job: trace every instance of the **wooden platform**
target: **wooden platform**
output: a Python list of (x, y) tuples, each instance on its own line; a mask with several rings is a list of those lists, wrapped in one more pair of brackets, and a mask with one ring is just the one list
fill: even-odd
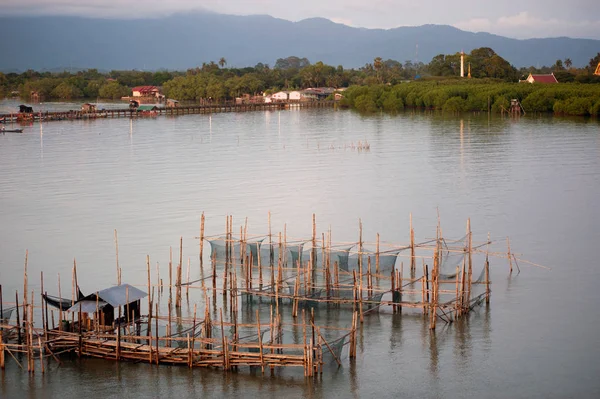
[(206, 114), (226, 112), (242, 112), (274, 110), (283, 110), (293, 108), (329, 108), (334, 106), (335, 101), (310, 101), (308, 102), (279, 102), (271, 103), (239, 104), (231, 103), (207, 105), (196, 105), (182, 106), (170, 108), (158, 108), (152, 111), (138, 111), (127, 108), (117, 109), (103, 109), (92, 112), (88, 112), (79, 110), (59, 111), (52, 111), (28, 113), (22, 113), (0, 114), (0, 119), (4, 118), (6, 123), (19, 122), (80, 120), (104, 118), (131, 118), (184, 115), (195, 114)]

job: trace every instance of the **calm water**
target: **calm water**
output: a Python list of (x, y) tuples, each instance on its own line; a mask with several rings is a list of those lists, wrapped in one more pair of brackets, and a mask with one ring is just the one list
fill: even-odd
[[(0, 378), (0, 397), (70, 397), (85, 392), (97, 397), (220, 397), (224, 396), (299, 397), (547, 397), (600, 397), (600, 289), (600, 274), (596, 247), (600, 241), (600, 124), (595, 120), (526, 117), (518, 120), (470, 116), (458, 117), (416, 114), (360, 116), (348, 111), (316, 110), (204, 115), (131, 121), (127, 119), (46, 123), (25, 128), (25, 133), (0, 135), (0, 276), (5, 302), (13, 299), (15, 289), (21, 290), (25, 249), (29, 250), (30, 288), (39, 293), (39, 274), (44, 270), (46, 290), (55, 294), (59, 272), (64, 291), (70, 292), (72, 259), (77, 258), (80, 287), (87, 293), (115, 283), (114, 229), (118, 229), (123, 281), (143, 285), (146, 281), (145, 257), (149, 253), (152, 263), (159, 262), (165, 277), (170, 245), (176, 248), (183, 235), (184, 258), (192, 258), (192, 278), (200, 274), (197, 266), (199, 217), (205, 211), (208, 235), (223, 232), (225, 213), (233, 214), (237, 230), (247, 215), (251, 234), (267, 232), (267, 213), (271, 211), (274, 230), (279, 232), (286, 222), (289, 236), (310, 236), (312, 212), (316, 212), (319, 233), (332, 226), (334, 241), (357, 241), (359, 216), (363, 221), (365, 239), (374, 240), (377, 231), (386, 242), (408, 241), (408, 217), (412, 211), (417, 239), (435, 236), (438, 207), (445, 236), (462, 237), (467, 217), (471, 217), (475, 239), (511, 237), (513, 250), (531, 261), (552, 267), (550, 271), (521, 264), (522, 272), (509, 278), (506, 260), (492, 259), (492, 303), (459, 322), (430, 334), (421, 317), (370, 315), (363, 326), (356, 363), (344, 359), (344, 368), (326, 370), (322, 378), (306, 381), (301, 373), (286, 372), (273, 376), (243, 371), (232, 375), (217, 371), (106, 362), (94, 360), (71, 361), (30, 377), (10, 360)], [(370, 143), (369, 152), (346, 149), (361, 140)], [(0, 109), (14, 108), (14, 104), (3, 102)], [(321, 311), (321, 320), (335, 317)]]

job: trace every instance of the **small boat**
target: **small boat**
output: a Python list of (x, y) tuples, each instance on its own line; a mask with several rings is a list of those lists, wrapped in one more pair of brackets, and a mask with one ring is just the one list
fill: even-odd
[(16, 129), (0, 129), (0, 132), (3, 133), (23, 133), (23, 128), (20, 128)]
[[(50, 305), (58, 309), (65, 311), (70, 308), (73, 304), (71, 299), (63, 298), (58, 297), (46, 294), (42, 294), (43, 299)], [(76, 302), (84, 298), (84, 296), (78, 287), (78, 293)]]

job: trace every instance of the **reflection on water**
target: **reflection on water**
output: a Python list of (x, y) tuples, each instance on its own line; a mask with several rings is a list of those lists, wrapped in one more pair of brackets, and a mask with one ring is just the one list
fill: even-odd
[[(401, 396), (444, 397), (558, 397), (600, 394), (597, 331), (600, 321), (595, 305), (600, 302), (600, 276), (593, 247), (600, 239), (597, 200), (600, 196), (600, 131), (598, 121), (530, 117), (517, 119), (467, 115), (460, 118), (437, 114), (359, 115), (351, 112), (328, 110), (294, 110), (278, 112), (217, 114), (132, 120), (124, 119), (46, 123), (27, 127), (23, 135), (0, 135), (0, 278), (5, 294), (22, 288), (22, 268), (25, 249), (29, 249), (30, 286), (38, 292), (40, 271), (45, 271), (47, 291), (54, 290), (58, 273), (67, 288), (74, 256), (77, 260), (80, 285), (86, 293), (115, 283), (114, 228), (119, 232), (119, 261), (123, 268), (123, 281), (145, 285), (147, 253), (163, 277), (168, 275), (169, 246), (177, 247), (183, 235), (184, 259), (190, 257), (192, 280), (203, 275), (197, 263), (199, 217), (205, 211), (207, 234), (221, 233), (225, 214), (234, 214), (234, 228), (248, 215), (250, 234), (267, 232), (267, 213), (271, 210), (273, 229), (296, 237), (310, 235), (312, 212), (317, 214), (318, 232), (332, 227), (333, 241), (356, 241), (358, 218), (362, 218), (365, 238), (372, 241), (378, 232), (384, 242), (408, 241), (408, 214), (411, 212), (417, 238), (434, 237), (439, 207), (445, 237), (463, 237), (466, 217), (471, 217), (475, 237), (505, 240), (509, 234), (516, 253), (554, 268), (549, 272), (529, 267), (507, 281), (508, 267), (502, 260), (492, 260), (492, 304), (447, 327), (441, 323), (434, 334), (429, 331), (421, 313), (369, 314), (359, 331), (359, 357), (338, 370), (334, 367), (312, 381), (305, 380), (301, 371), (277, 370), (274, 377), (252, 370), (230, 375), (217, 371), (118, 363), (76, 358), (59, 366), (50, 362), (48, 373), (30, 376), (10, 360), (0, 378), (1, 397), (68, 397), (81, 392), (82, 383), (98, 397), (215, 397), (230, 396), (351, 397)], [(343, 325), (351, 319), (347, 312), (320, 310), (316, 316), (320, 322)], [(191, 310), (200, 293), (190, 292), (189, 305), (184, 298), (184, 312)], [(369, 141), (370, 151), (351, 149), (350, 143)], [(166, 309), (168, 288), (163, 294), (160, 307)], [(292, 321), (287, 311), (283, 322)]]

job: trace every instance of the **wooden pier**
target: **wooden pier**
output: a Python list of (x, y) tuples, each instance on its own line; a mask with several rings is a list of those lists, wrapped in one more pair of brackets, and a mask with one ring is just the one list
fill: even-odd
[(153, 110), (145, 111), (127, 108), (115, 109), (103, 109), (92, 111), (73, 110), (65, 111), (51, 111), (27, 113), (20, 113), (0, 114), (0, 120), (4, 119), (5, 123), (30, 122), (67, 121), (70, 120), (87, 120), (103, 118), (144, 118), (162, 116), (173, 116), (199, 114), (206, 114), (230, 112), (272, 111), (299, 108), (329, 108), (334, 107), (336, 101), (309, 101), (305, 102), (289, 102), (255, 103), (242, 104), (230, 103), (202, 105), (192, 105), (173, 107), (155, 107)]

